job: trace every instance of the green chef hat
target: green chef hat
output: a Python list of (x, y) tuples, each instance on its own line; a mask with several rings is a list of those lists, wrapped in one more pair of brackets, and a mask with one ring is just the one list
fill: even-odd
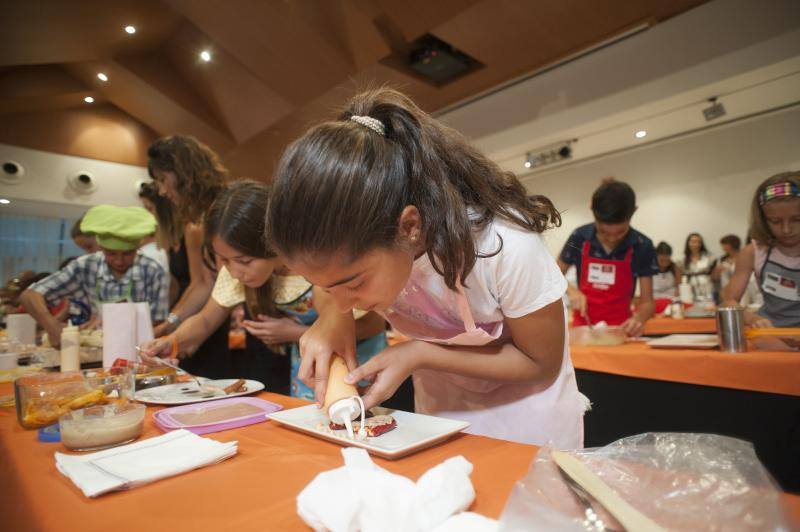
[(109, 205), (101, 205), (90, 208), (82, 219), (80, 227), (82, 232), (96, 235), (99, 246), (106, 249), (118, 251), (126, 251), (138, 248), (143, 238), (154, 233), (156, 229), (156, 220), (148, 211), (141, 207), (121, 207)]

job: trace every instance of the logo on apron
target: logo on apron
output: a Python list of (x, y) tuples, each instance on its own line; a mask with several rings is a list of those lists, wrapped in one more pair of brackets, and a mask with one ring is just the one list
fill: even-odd
[(616, 265), (612, 264), (593, 263), (588, 263), (588, 271), (587, 278), (588, 282), (594, 285), (599, 289), (607, 289), (616, 282)]
[(785, 277), (773, 272), (765, 272), (763, 277), (762, 288), (765, 292), (781, 299), (792, 301), (800, 301), (800, 292), (797, 283), (792, 279)]

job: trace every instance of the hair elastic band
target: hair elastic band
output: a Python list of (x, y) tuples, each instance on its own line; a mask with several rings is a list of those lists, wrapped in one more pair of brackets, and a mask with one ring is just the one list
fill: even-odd
[(385, 128), (383, 123), (379, 120), (370, 116), (352, 115), (349, 119), (375, 132), (382, 136), (385, 136)]
[(798, 189), (798, 185), (792, 182), (787, 181), (785, 182), (776, 183), (766, 187), (759, 195), (759, 204), (763, 205), (770, 200), (781, 197), (796, 197), (800, 196), (800, 190)]

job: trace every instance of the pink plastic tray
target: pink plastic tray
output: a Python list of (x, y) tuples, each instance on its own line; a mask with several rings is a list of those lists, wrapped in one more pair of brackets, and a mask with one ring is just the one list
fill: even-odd
[[(266, 415), (281, 410), (282, 406), (265, 400), (249, 397), (237, 397), (186, 405), (164, 409), (155, 413), (153, 418), (157, 426), (165, 432), (180, 429), (184, 429), (199, 435), (232, 429), (266, 421)], [(245, 416), (222, 420), (207, 424), (189, 425), (184, 424), (174, 418), (172, 414), (179, 414), (194, 413), (199, 411), (212, 409), (226, 405), (244, 403), (260, 408), (260, 412), (249, 414)]]

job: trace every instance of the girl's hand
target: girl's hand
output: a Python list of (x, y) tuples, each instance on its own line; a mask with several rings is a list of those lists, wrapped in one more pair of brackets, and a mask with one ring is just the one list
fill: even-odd
[(50, 346), (56, 349), (60, 348), (61, 333), (65, 325), (57, 321), (54, 327), (45, 326), (45, 329), (48, 335)]
[(768, 318), (759, 317), (753, 321), (749, 326), (756, 328), (772, 328), (775, 326)]
[(154, 339), (141, 345), (140, 347), (142, 354), (149, 357), (170, 358), (177, 356), (177, 353), (173, 353), (173, 342), (171, 337), (167, 336)]
[(264, 315), (258, 314), (258, 321), (248, 320), (243, 320), (242, 324), (247, 331), (252, 335), (258, 338), (266, 344), (274, 344), (292, 342), (298, 341), (307, 327), (288, 318), (274, 318)]
[(327, 385), (331, 357), (334, 352), (342, 357), (351, 371), (357, 367), (356, 348), (355, 321), (351, 313), (321, 313), (319, 318), (299, 339), (301, 362), (298, 372), (298, 378), (308, 386), (314, 389), (317, 406), (321, 407), (324, 401)]
[(567, 292), (570, 303), (570, 307), (586, 320), (589, 321), (587, 309), (588, 309), (587, 298), (578, 288), (573, 288)]
[(344, 381), (350, 384), (356, 384), (361, 380), (369, 380), (373, 382), (362, 399), (367, 410), (390, 398), (404, 381), (409, 377), (416, 368), (416, 358), (413, 353), (418, 352), (420, 341), (409, 341), (385, 349), (373, 357), (364, 364), (351, 371)]
[(643, 322), (633, 315), (632, 317), (627, 320), (620, 325), (629, 337), (637, 337), (641, 335), (643, 331)]

